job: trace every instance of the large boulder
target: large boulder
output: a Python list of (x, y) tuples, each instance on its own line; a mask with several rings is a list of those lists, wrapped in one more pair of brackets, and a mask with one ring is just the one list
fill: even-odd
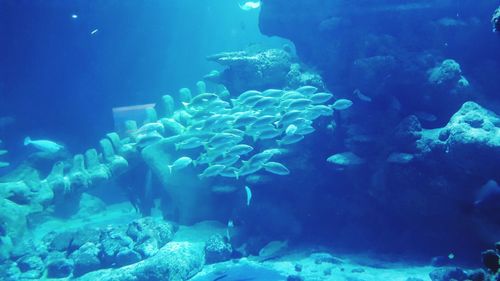
[(170, 242), (160, 249), (156, 255), (140, 262), (117, 269), (107, 269), (89, 273), (75, 280), (81, 281), (106, 280), (115, 281), (134, 281), (138, 280), (151, 281), (182, 281), (187, 280), (193, 276), (201, 270), (204, 264), (204, 259), (203, 244), (199, 243), (195, 244), (187, 242)]
[(215, 234), (210, 237), (206, 242), (205, 247), (205, 255), (207, 264), (221, 262), (226, 261), (230, 259), (232, 254), (232, 245), (228, 242), (227, 238), (219, 234)]
[(70, 255), (70, 257), (74, 262), (74, 276), (80, 276), (86, 273), (97, 270), (101, 268), (101, 262), (99, 258), (100, 250), (98, 246), (92, 243), (88, 242), (79, 249)]
[(500, 7), (498, 7), (495, 11), (492, 17), (493, 31), (498, 32), (500, 32)]
[(286, 45), (284, 49), (272, 49), (256, 52), (241, 51), (235, 52), (226, 52), (213, 55), (208, 57), (208, 60), (216, 62), (226, 67), (221, 73), (213, 72), (205, 77), (206, 80), (225, 85), (233, 94), (238, 94), (249, 89), (264, 90), (270, 88), (297, 88), (301, 86), (308, 85), (315, 86), (322, 90), (325, 87), (321, 76), (312, 71), (304, 69), (300, 64), (295, 62), (295, 58), (291, 53), (290, 49)]
[(431, 272), (429, 275), (432, 281), (463, 281), (467, 279), (467, 275), (462, 269), (458, 268), (438, 268)]
[(158, 252), (158, 250), (168, 242), (171, 241), (176, 230), (176, 226), (175, 225), (160, 218), (150, 217), (145, 217), (132, 221), (128, 226), (127, 235), (132, 238), (135, 243), (134, 248), (136, 252), (140, 253), (143, 258), (146, 258), (152, 256)]
[(469, 171), (476, 171), (483, 175), (497, 175), (500, 164), (500, 119), (498, 115), (493, 112), (486, 109), (474, 102), (469, 101), (463, 104), (459, 111), (454, 114), (446, 126), (442, 128), (426, 130), (421, 131), (421, 137), (417, 142), (417, 146), (422, 154), (438, 154), (450, 161)]

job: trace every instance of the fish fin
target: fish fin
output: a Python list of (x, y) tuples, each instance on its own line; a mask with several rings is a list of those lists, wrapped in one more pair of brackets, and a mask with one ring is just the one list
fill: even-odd
[(173, 165), (167, 165), (168, 169), (169, 169), (169, 173), (172, 174), (172, 169)]
[(24, 140), (24, 145), (26, 146), (30, 144), (31, 142), (31, 138), (30, 137), (26, 137)]
[(190, 104), (191, 103), (185, 102), (181, 102), (184, 107), (188, 107)]
[(198, 164), (196, 160), (193, 160), (192, 163), (193, 167), (197, 167)]
[(206, 152), (207, 150), (207, 153), (210, 149), (209, 144), (208, 142), (204, 142), (203, 145), (203, 146)]
[(181, 144), (178, 143), (174, 144), (175, 148), (176, 152), (177, 151), (180, 149), (180, 145)]

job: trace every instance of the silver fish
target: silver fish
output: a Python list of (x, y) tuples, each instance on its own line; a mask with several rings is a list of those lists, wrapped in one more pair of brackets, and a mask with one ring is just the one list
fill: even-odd
[(263, 97), (253, 105), (253, 107), (254, 109), (259, 110), (264, 109), (278, 103), (279, 100), (277, 98), (267, 97)]
[(233, 127), (237, 128), (251, 125), (252, 124), (257, 120), (257, 117), (253, 116), (243, 115), (236, 118), (233, 124)]
[(287, 135), (280, 140), (278, 140), (276, 141), (279, 146), (293, 144), (299, 142), (304, 139), (304, 136), (302, 135), (295, 134), (293, 135)]
[(288, 104), (288, 110), (301, 110), (305, 108), (311, 104), (313, 102), (309, 99), (303, 98), (299, 99), (296, 99), (292, 101)]
[(231, 178), (237, 178), (238, 176), (238, 171), (239, 169), (235, 167), (226, 167), (226, 168), (218, 174), (221, 176)]
[(256, 121), (252, 124), (252, 127), (256, 127), (263, 126), (270, 124), (272, 124), (275, 120), (276, 122), (277, 117), (272, 115), (263, 115), (265, 116), (258, 117)]
[(352, 106), (353, 104), (354, 103), (350, 100), (346, 99), (339, 99), (335, 101), (333, 105), (331, 105), (331, 108), (335, 110), (344, 110)]
[(260, 96), (263, 94), (259, 91), (255, 90), (249, 90), (244, 92), (238, 96), (237, 100), (242, 101), (250, 97), (255, 96)]
[(311, 134), (311, 133), (315, 132), (315, 128), (309, 125), (305, 125), (307, 126), (302, 126), (297, 129), (296, 134), (303, 135)]
[(303, 98), (305, 98), (307, 97), (303, 94), (299, 92), (295, 91), (288, 91), (280, 98), (283, 100), (291, 100)]
[(262, 94), (263, 96), (270, 97), (278, 98), (282, 96), (284, 94), (283, 90), (275, 89), (269, 89), (262, 92)]
[(254, 148), (251, 146), (244, 144), (240, 144), (232, 147), (223, 154), (226, 155), (244, 155), (252, 151), (253, 151)]
[(200, 106), (209, 102), (217, 100), (219, 98), (216, 94), (212, 93), (203, 93), (193, 97), (187, 106), (191, 106), (193, 107)]
[(27, 136), (24, 140), (24, 145), (26, 146), (30, 145), (33, 146), (39, 150), (46, 152), (53, 153), (57, 152), (64, 148), (63, 146), (49, 140), (31, 140), (31, 138)]
[(228, 133), (219, 133), (212, 137), (208, 142), (210, 146), (214, 147), (218, 147), (222, 145), (231, 144), (235, 144), (240, 142), (244, 139), (240, 136)]
[(171, 174), (174, 169), (176, 170), (179, 170), (184, 168), (186, 167), (194, 161), (189, 157), (184, 156), (179, 158), (170, 165), (167, 166)]
[(296, 133), (297, 129), (298, 129), (296, 125), (292, 124), (288, 125), (288, 126), (285, 131), (286, 135), (292, 135)]
[(411, 162), (414, 158), (415, 157), (411, 154), (405, 153), (399, 153), (395, 152), (390, 154), (387, 159), (387, 162), (392, 163), (405, 164)]
[(318, 88), (313, 86), (304, 86), (297, 88), (296, 91), (305, 95), (311, 95), (317, 92)]
[(311, 96), (310, 99), (313, 104), (320, 104), (324, 103), (328, 101), (332, 98), (333, 98), (333, 95), (329, 93), (316, 93)]
[(263, 164), (264, 169), (267, 171), (277, 175), (286, 175), (290, 174), (290, 172), (288, 168), (282, 164), (277, 162), (267, 162)]
[(245, 186), (246, 196), (246, 205), (249, 206), (251, 202), (252, 197), (252, 193), (251, 189), (247, 186)]
[(303, 113), (302, 111), (296, 110), (293, 110), (286, 112), (280, 119), (278, 122), (278, 125), (287, 125), (293, 123), (294, 120), (300, 117)]
[(216, 165), (212, 165), (207, 168), (200, 174), (197, 176), (201, 179), (209, 177), (217, 176), (219, 174), (226, 168), (226, 166), (218, 164), (214, 164)]
[(363, 94), (359, 89), (356, 89), (353, 91), (353, 95), (354, 93), (361, 101), (370, 102), (372, 101), (372, 98)]
[(192, 149), (197, 148), (204, 145), (205, 143), (203, 140), (197, 137), (192, 137), (190, 138), (185, 140), (179, 143), (177, 143), (175, 144), (175, 148), (176, 150), (187, 149)]
[(333, 164), (335, 164), (341, 166), (350, 166), (359, 165), (365, 163), (365, 160), (361, 158), (355, 154), (351, 152), (345, 152), (341, 153), (335, 154), (327, 158), (327, 161)]
[(240, 157), (239, 155), (232, 155), (227, 157), (226, 157), (219, 160), (214, 161), (213, 164), (218, 164), (223, 165), (227, 167), (231, 166), (237, 162), (239, 161)]

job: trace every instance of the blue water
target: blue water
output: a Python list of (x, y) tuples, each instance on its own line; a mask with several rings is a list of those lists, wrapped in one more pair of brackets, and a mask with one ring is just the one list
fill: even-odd
[[(500, 237), (499, 195), (500, 169), (500, 51), (500, 31), (495, 32), (492, 17), (499, 1), (443, 0), (323, 1), (262, 0), (258, 9), (242, 9), (246, 1), (224, 0), (112, 1), (4, 1), (0, 2), (0, 150), (9, 151), (0, 157), (0, 183), (6, 188), (22, 181), (30, 188), (0, 192), (0, 199), (27, 208), (19, 218), (8, 212), (0, 220), (0, 237), (11, 237), (36, 231), (37, 225), (61, 218), (75, 221), (75, 215), (86, 203), (79, 203), (82, 193), (93, 195), (102, 204), (89, 211), (84, 221), (93, 222), (100, 211), (123, 203), (139, 217), (155, 215), (173, 223), (189, 226), (209, 219), (220, 222), (224, 231), (235, 229), (232, 258), (257, 254), (270, 241), (287, 241), (287, 247), (324, 247), (339, 253), (368, 255), (396, 261), (426, 265), (437, 258), (453, 265), (481, 267), (481, 251), (493, 247)], [(230, 91), (227, 103), (247, 90), (263, 91), (269, 88), (291, 90), (311, 84), (320, 92), (333, 93), (333, 100), (349, 99), (353, 106), (313, 120), (314, 131), (299, 142), (278, 148), (275, 138), (253, 142), (247, 135), (243, 142), (253, 145), (254, 153), (272, 148), (288, 149), (271, 160), (284, 164), (290, 173), (284, 177), (264, 169), (238, 178), (217, 176), (198, 179), (206, 166), (197, 158), (210, 147), (209, 139), (191, 151), (177, 150), (167, 145), (148, 155), (149, 143), (137, 145), (131, 153), (116, 152), (126, 159), (125, 168), (107, 173), (103, 181), (92, 179), (79, 186), (75, 156), (96, 147), (102, 164), (108, 160), (99, 143), (109, 132), (118, 132), (124, 144), (138, 136), (118, 123), (130, 118), (141, 124), (148, 115), (142, 106), (117, 115), (116, 108), (153, 104), (161, 116), (161, 96), (170, 95), (178, 112), (188, 108), (178, 89), (189, 88), (195, 96), (200, 81), (205, 80), (208, 92), (220, 95), (222, 84)], [(463, 123), (472, 124), (463, 133), (458, 125), (439, 131), (431, 144), (418, 141), (448, 125), (468, 100), (489, 111), (474, 110)], [(237, 267), (225, 273), (228, 277), (212, 276), (194, 280), (275, 280), (279, 277), (259, 276)], [(54, 164), (60, 162), (64, 175), (48, 200), (39, 199)], [(55, 154), (24, 143), (25, 138), (49, 140), (65, 148)], [(246, 61), (239, 63), (206, 59), (216, 53), (246, 51)], [(357, 154), (359, 162), (340, 166), (326, 160), (332, 155), (347, 152)], [(175, 174), (166, 175), (166, 167), (184, 155), (196, 160)], [(222, 73), (221, 84), (203, 77), (215, 69)], [(6, 265), (16, 260), (7, 249), (0, 259)], [(261, 57), (274, 49), (282, 61)], [(179, 117), (168, 116), (188, 127), (193, 124)], [(275, 129), (279, 118), (267, 124)], [(236, 109), (227, 115), (238, 116)], [(87, 161), (82, 167), (91, 170)], [(25, 224), (14, 224), (22, 218)], [(457, 138), (447, 141), (449, 134)]]

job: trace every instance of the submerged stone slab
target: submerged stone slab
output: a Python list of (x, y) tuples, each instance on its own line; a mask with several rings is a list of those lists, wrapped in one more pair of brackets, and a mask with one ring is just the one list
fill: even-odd
[(202, 243), (176, 242), (170, 242), (160, 249), (156, 255), (140, 262), (131, 265), (116, 269), (109, 269), (92, 272), (74, 280), (83, 281), (106, 280), (113, 281), (133, 281), (137, 280), (152, 281), (182, 281), (187, 280), (193, 276), (201, 270), (204, 264), (204, 252)]

